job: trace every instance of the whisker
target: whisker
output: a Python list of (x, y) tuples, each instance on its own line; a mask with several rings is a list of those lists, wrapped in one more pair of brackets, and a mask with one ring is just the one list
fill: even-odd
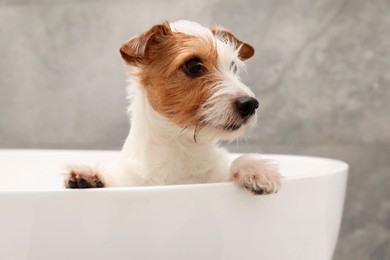
[(195, 142), (196, 144), (197, 142), (197, 138), (196, 140), (197, 135), (197, 131), (198, 125), (195, 125), (194, 131), (193, 138)]

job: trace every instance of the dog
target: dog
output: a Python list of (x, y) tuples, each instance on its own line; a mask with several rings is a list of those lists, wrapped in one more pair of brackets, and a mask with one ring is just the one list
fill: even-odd
[(278, 192), (281, 178), (276, 166), (256, 154), (245, 154), (231, 161), (227, 151), (219, 146), (221, 140), (234, 140), (243, 135), (245, 128), (256, 124), (256, 110), (259, 104), (251, 90), (240, 81), (239, 74), (246, 69), (245, 61), (254, 55), (254, 47), (240, 40), (226, 28), (216, 26), (210, 29), (191, 21), (181, 20), (171, 23), (166, 21), (127, 41), (120, 48), (120, 53), (126, 64), (132, 67), (129, 77), (128, 96), (131, 104), (128, 109), (131, 122), (131, 129), (117, 161), (103, 171), (87, 166), (70, 166), (65, 173), (64, 183), (66, 188), (90, 188), (205, 183), (232, 181), (240, 187), (244, 188), (255, 194), (268, 194)]

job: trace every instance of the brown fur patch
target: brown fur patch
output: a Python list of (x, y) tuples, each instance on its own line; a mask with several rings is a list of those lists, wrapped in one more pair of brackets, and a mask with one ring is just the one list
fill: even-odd
[(238, 47), (240, 47), (239, 54), (239, 58), (242, 60), (246, 60), (250, 58), (254, 55), (255, 51), (253, 47), (247, 43), (244, 42), (240, 40), (232, 33), (228, 30), (222, 27), (220, 27), (214, 26), (211, 30), (214, 35), (219, 36), (222, 38), (226, 39), (228, 41), (232, 42)]
[(152, 28), (138, 36), (132, 38), (122, 45), (120, 49), (120, 53), (123, 59), (130, 65), (135, 65), (142, 63), (147, 60), (147, 49), (149, 45), (153, 44), (154, 38), (156, 37), (167, 36), (172, 34), (169, 24), (166, 20), (164, 23), (157, 25), (153, 26)]
[[(181, 127), (187, 127), (199, 124), (201, 121), (197, 112), (202, 104), (212, 95), (212, 85), (219, 81), (216, 71), (218, 59), (216, 47), (214, 43), (211, 39), (197, 37), (181, 33), (173, 33), (166, 37), (160, 37), (156, 36), (154, 44), (150, 45), (147, 52), (147, 61), (140, 65), (140, 69), (134, 74), (139, 78), (141, 85), (145, 87), (149, 102), (154, 109), (174, 122)], [(192, 78), (186, 75), (183, 69), (183, 64), (190, 59), (195, 57), (200, 59), (205, 69), (204, 75)]]

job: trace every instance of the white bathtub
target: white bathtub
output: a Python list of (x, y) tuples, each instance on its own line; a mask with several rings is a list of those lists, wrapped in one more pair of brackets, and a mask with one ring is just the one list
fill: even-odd
[(340, 161), (310, 157), (275, 155), (264, 156), (278, 161), (283, 178), (281, 191), (275, 195), (255, 196), (228, 183), (143, 187), (76, 190), (66, 190), (62, 188), (62, 178), (59, 173), (67, 163), (103, 164), (118, 156), (117, 152), (103, 151), (4, 150), (0, 150), (0, 260), (90, 260), (118, 260), (122, 259), (147, 260), (163, 259), (172, 260), (247, 260), (256, 259), (279, 260), (330, 260), (335, 248), (342, 214), (348, 169), (348, 165)]

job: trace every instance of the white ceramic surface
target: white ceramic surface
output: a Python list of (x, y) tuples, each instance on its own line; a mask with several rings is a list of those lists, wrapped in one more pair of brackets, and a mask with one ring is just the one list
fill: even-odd
[(0, 150), (0, 260), (84, 260), (91, 259), (114, 260), (118, 259), (151, 260), (159, 259), (180, 260), (249, 260), (256, 259), (279, 260), (331, 260), (336, 243), (342, 214), (348, 169), (347, 164), (335, 160), (310, 157), (275, 155), (263, 156), (278, 161), (283, 176), (282, 189), (277, 195), (255, 196), (228, 183), (122, 188), (75, 190), (62, 189), (61, 169), (68, 163), (83, 163), (103, 165), (117, 156), (118, 152), (104, 151), (4, 150)]

